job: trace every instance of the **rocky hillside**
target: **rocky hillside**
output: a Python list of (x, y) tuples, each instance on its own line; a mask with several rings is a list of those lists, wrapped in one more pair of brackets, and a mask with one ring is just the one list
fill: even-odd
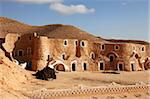
[(15, 20), (10, 19), (2, 17), (0, 17), (0, 36), (1, 38), (5, 37), (7, 33), (16, 33), (20, 34), (33, 33), (35, 32), (39, 34), (37, 35), (43, 35), (54, 38), (62, 38), (64, 39), (69, 38), (67, 39), (71, 38), (78, 39), (83, 39), (91, 41), (99, 41), (103, 40), (102, 38), (98, 38), (93, 35), (86, 32), (76, 27), (70, 25), (56, 24), (47, 25), (41, 26), (33, 26), (22, 23)]

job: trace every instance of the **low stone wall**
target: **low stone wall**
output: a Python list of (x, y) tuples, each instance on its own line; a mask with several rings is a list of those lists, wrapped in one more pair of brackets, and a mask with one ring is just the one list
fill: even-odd
[(63, 89), (47, 90), (48, 89), (37, 90), (27, 95), (30, 97), (34, 99), (41, 99), (55, 97), (71, 96), (80, 95), (88, 95), (92, 94), (90, 95), (96, 94), (94, 95), (99, 94), (113, 94), (117, 93), (132, 92), (148, 92), (150, 89), (150, 85), (146, 85), (142, 84), (143, 85), (137, 84), (135, 85), (126, 85), (128, 86), (116, 85), (103, 86), (95, 87), (83, 87), (81, 86), (77, 88)]

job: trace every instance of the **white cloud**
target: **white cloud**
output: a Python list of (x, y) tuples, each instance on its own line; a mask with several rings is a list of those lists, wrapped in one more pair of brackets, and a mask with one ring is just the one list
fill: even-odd
[(28, 3), (39, 4), (52, 3), (62, 2), (62, 0), (14, 0), (12, 1), (23, 3)]
[(70, 6), (63, 4), (64, 0), (5, 0), (3, 1), (12, 2), (18, 2), (22, 3), (37, 4), (49, 4), (49, 7), (50, 9), (55, 11), (61, 14), (68, 15), (77, 14), (75, 13), (84, 14), (91, 13), (95, 12), (95, 9), (93, 8), (88, 8), (84, 5), (83, 4), (75, 5), (68, 5)]
[(50, 5), (50, 9), (51, 9), (59, 13), (66, 15), (70, 15), (78, 13), (81, 14), (91, 13), (95, 12), (95, 9), (94, 8), (88, 9), (85, 5), (79, 4), (81, 5), (72, 5), (68, 6), (61, 3), (53, 3)]

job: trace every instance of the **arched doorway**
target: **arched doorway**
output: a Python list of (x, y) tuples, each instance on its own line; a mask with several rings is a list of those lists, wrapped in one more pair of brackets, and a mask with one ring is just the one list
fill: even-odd
[(107, 54), (107, 57), (109, 57), (110, 61), (111, 62), (115, 61), (117, 57), (119, 57), (115, 52), (111, 52)]
[(136, 71), (136, 64), (135, 60), (131, 60), (133, 61), (130, 61), (130, 71)]
[(74, 63), (72, 63), (72, 71), (76, 71), (76, 64)]
[(136, 67), (135, 63), (131, 63), (131, 69), (132, 71), (136, 71)]
[(87, 69), (87, 64), (85, 62), (83, 65), (84, 70), (86, 71)]
[(122, 62), (118, 62), (117, 67), (118, 72), (119, 71), (123, 71), (124, 69), (124, 63)]
[(114, 54), (110, 54), (109, 56), (110, 62), (113, 62), (115, 59), (115, 55)]
[(88, 66), (88, 63), (87, 62), (83, 62), (82, 66), (84, 71), (86, 71)]
[(104, 61), (100, 61), (98, 64), (98, 70), (104, 70), (105, 69), (105, 65)]
[(53, 67), (57, 70), (60, 71), (65, 71), (65, 68), (63, 64), (57, 64)]

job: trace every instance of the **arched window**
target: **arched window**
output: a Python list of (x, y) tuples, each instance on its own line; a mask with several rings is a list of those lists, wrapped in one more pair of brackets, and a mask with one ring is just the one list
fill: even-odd
[(143, 46), (141, 50), (144, 51), (145, 51), (145, 48)]
[(68, 44), (68, 40), (64, 40), (64, 46), (67, 46)]
[(66, 54), (64, 52), (61, 57), (62, 57), (63, 60), (66, 60)]
[(119, 50), (119, 46), (117, 45), (115, 45), (114, 48), (115, 50)]
[(95, 53), (93, 52), (90, 53), (90, 58), (94, 60), (95, 58)]
[(110, 54), (109, 56), (110, 62), (113, 62), (115, 59), (115, 55), (114, 54)]
[(80, 43), (81, 48), (82, 47), (85, 47), (86, 45), (84, 40), (83, 39)]

